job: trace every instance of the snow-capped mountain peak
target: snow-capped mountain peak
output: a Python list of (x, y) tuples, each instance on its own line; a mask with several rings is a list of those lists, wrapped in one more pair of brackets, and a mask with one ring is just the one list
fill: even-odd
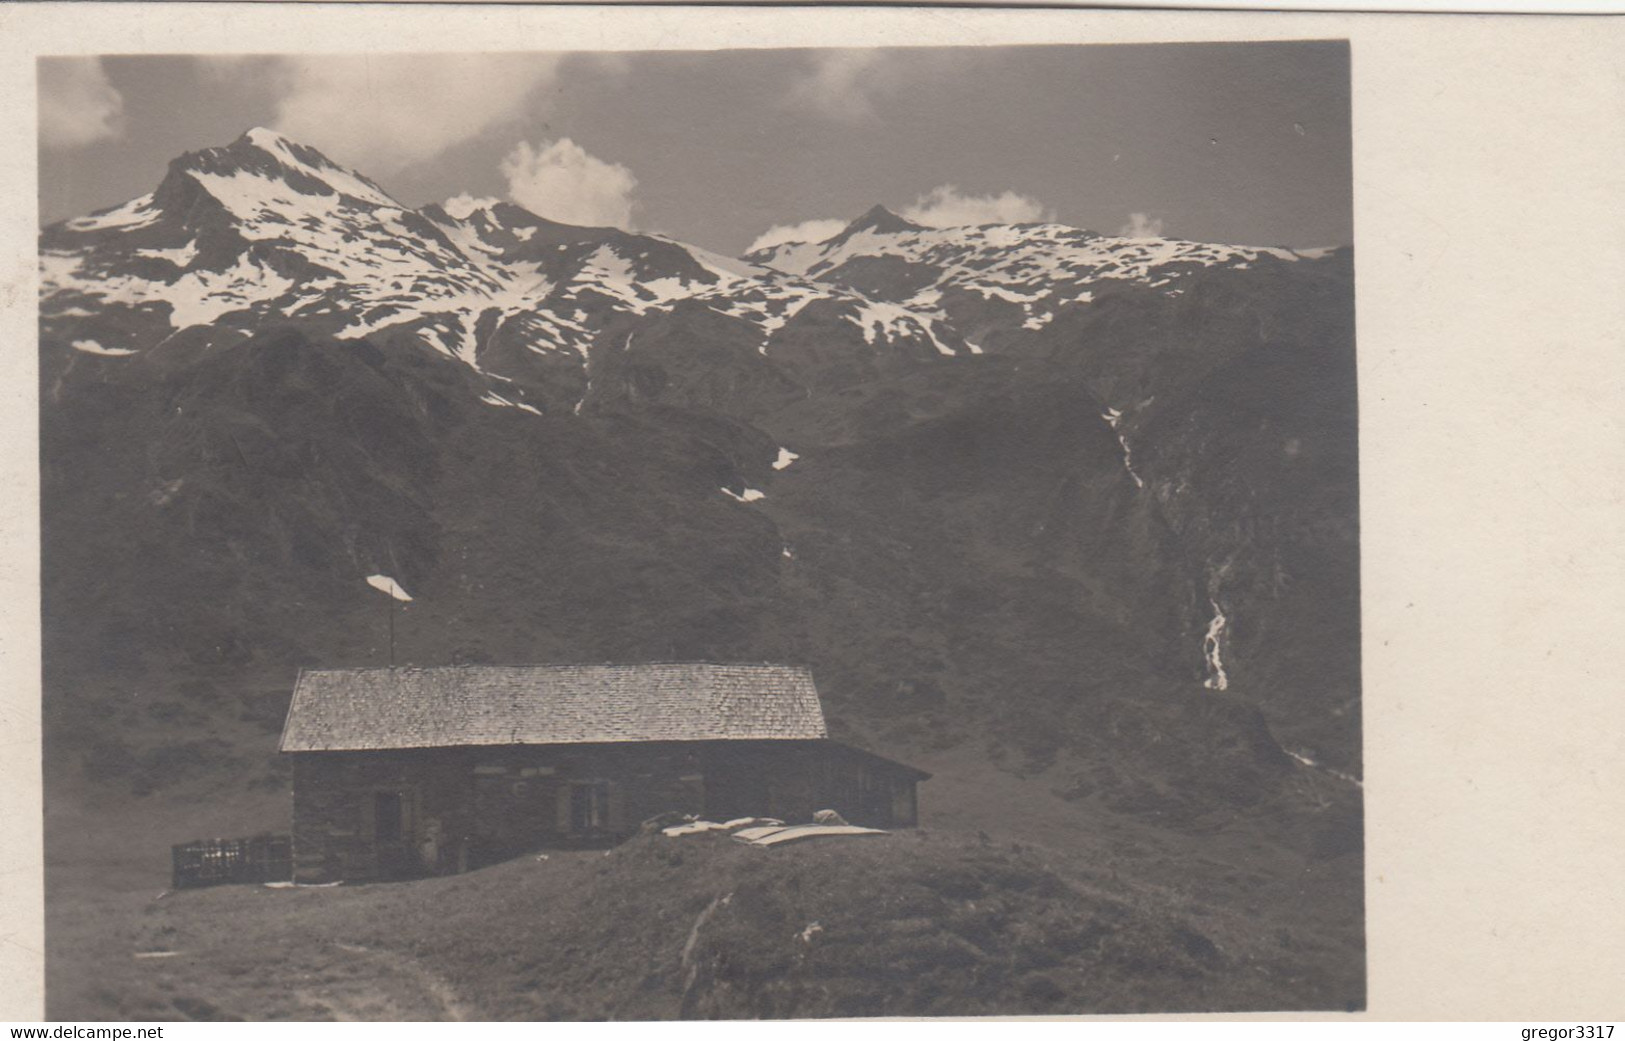
[(275, 131), (255, 126), (229, 145), (187, 153), (171, 164), (170, 175), (159, 191), (160, 197), (175, 178), (184, 178), (196, 183), (238, 217), (252, 217), (262, 208), (276, 208), (296, 210), (381, 207), (399, 209), (401, 205), (370, 179), (329, 159), (315, 148), (294, 142)]
[[(99, 357), (129, 360), (187, 333), (187, 341), (226, 345), (272, 323), (295, 322), (332, 337), (421, 346), (466, 364), (491, 381), (489, 398), (525, 407), (521, 385), (551, 384), (552, 403), (580, 406), (590, 385), (591, 353), (601, 338), (622, 351), (637, 324), (670, 315), (715, 315), (729, 323), (697, 335), (731, 337), (771, 359), (778, 343), (809, 344), (863, 358), (896, 351), (913, 358), (966, 357), (1020, 347), (1066, 309), (1088, 306), (1100, 291), (1134, 290), (1178, 296), (1189, 277), (1207, 267), (1298, 261), (1294, 252), (1152, 239), (1111, 238), (1056, 223), (927, 228), (877, 205), (822, 243), (786, 243), (735, 260), (659, 235), (558, 224), (511, 203), (487, 201), (455, 216), (438, 203), (410, 210), (368, 177), (272, 130), (256, 126), (229, 144), (177, 157), (155, 192), (109, 210), (50, 226), (41, 234), (42, 326), (63, 344), (96, 343)], [(643, 351), (660, 339), (640, 336)]]
[(784, 243), (751, 253), (745, 258), (758, 265), (822, 282), (838, 284), (913, 311), (944, 315), (958, 324), (1006, 326), (1033, 332), (1043, 329), (1063, 308), (1089, 305), (1102, 292), (1139, 288), (1177, 297), (1189, 276), (1211, 267), (1245, 268), (1259, 262), (1296, 261), (1308, 256), (1285, 249), (1200, 243), (1169, 239), (1112, 237), (1058, 223), (998, 224), (943, 228), (921, 227), (877, 206), (847, 226), (840, 234), (818, 243)]
[(288, 179), (310, 178), (358, 201), (375, 205), (400, 206), (382, 188), (361, 173), (337, 163), (313, 147), (295, 142), (276, 131), (254, 126), (223, 150), (211, 149), (194, 155), (245, 160), (250, 148), (270, 157)]
[(910, 221), (896, 214), (881, 204), (877, 204), (847, 226), (833, 241), (837, 241), (865, 231), (887, 234), (924, 231), (925, 226)]

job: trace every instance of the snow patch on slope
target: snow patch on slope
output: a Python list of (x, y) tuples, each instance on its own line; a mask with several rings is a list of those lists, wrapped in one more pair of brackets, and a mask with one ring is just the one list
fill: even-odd
[(154, 195), (148, 194), (101, 213), (74, 219), (67, 222), (67, 227), (75, 231), (87, 232), (115, 230), (133, 230), (151, 225), (161, 218), (163, 211), (153, 208)]
[(178, 268), (185, 268), (198, 255), (198, 248), (195, 239), (180, 247), (166, 249), (158, 248), (151, 248), (136, 250), (136, 256), (164, 260), (173, 264)]
[(1227, 619), (1216, 600), (1210, 597), (1210, 604), (1215, 612), (1210, 622), (1203, 641), (1203, 652), (1209, 675), (1203, 684), (1206, 688), (1221, 691), (1227, 690), (1229, 683), (1222, 659), (1222, 649), (1223, 637), (1227, 624)]
[(1363, 781), (1353, 775), (1323, 765), (1307, 754), (1290, 749), (1283, 749), (1287, 755), (1302, 765), (1317, 770), (1337, 779), (1356, 787), (1363, 788)]
[(366, 577), (367, 584), (373, 588), (385, 593), (398, 601), (409, 602), (414, 599), (391, 577), (379, 573)]
[(245, 252), (238, 257), (233, 267), (224, 272), (200, 270), (189, 272), (170, 286), (163, 296), (171, 305), (171, 325), (178, 330), (197, 325), (210, 324), (226, 314), (250, 308), (257, 301), (277, 298), (293, 286), (292, 281), (267, 267)]
[(876, 301), (864, 300), (857, 305), (857, 315), (848, 316), (848, 320), (862, 329), (866, 344), (874, 345), (878, 336), (889, 342), (901, 338), (909, 338), (922, 332), (939, 354), (952, 357), (957, 353), (940, 340), (936, 334), (932, 317), (911, 311), (900, 305)]
[(74, 349), (82, 352), (101, 356), (116, 357), (130, 356), (138, 353), (133, 350), (122, 348), (106, 347), (95, 340), (89, 339), (73, 340), (71, 345)]
[(1125, 469), (1134, 482), (1137, 488), (1144, 488), (1144, 482), (1134, 469), (1132, 465), (1131, 449), (1123, 433), (1117, 430), (1123, 414), (1120, 410), (1108, 407), (1101, 417), (1117, 432), (1117, 438), (1123, 451), (1123, 462)]
[(519, 409), (539, 416), (543, 414), (540, 410), (527, 403), (512, 401), (492, 391), (489, 391), (482, 396), (480, 400), (485, 403), (501, 407), (510, 407)]

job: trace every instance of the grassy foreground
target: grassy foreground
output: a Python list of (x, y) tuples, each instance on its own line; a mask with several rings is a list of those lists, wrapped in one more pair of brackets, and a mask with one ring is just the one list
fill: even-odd
[[(977, 1015), (1344, 1008), (1363, 1004), (1359, 856), (1296, 854), (1240, 819), (1195, 836), (1062, 802), (1028, 781), (1021, 813), (990, 820), (995, 807), (1015, 805), (1009, 792), (989, 793), (979, 777), (948, 774), (941, 792), (955, 807), (913, 832), (757, 849), (714, 834), (639, 837), (611, 851), (552, 852), (452, 878), (319, 889), (224, 887), (164, 894), (159, 843), (142, 863), (96, 862), (87, 844), (71, 857), (69, 839), (54, 844), (59, 863), (49, 874), (49, 1002), (52, 1016), (86, 1019), (410, 1020), (593, 1019)], [(179, 809), (147, 820), (148, 828), (171, 829), (196, 816)]]

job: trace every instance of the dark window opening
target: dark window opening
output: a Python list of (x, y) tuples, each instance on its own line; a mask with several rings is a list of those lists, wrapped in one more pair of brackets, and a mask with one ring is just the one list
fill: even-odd
[(401, 795), (396, 792), (377, 792), (374, 801), (375, 838), (380, 841), (399, 840), (402, 836), (403, 828)]
[(608, 783), (600, 781), (572, 784), (570, 790), (571, 826), (573, 831), (593, 831), (607, 827), (609, 823)]

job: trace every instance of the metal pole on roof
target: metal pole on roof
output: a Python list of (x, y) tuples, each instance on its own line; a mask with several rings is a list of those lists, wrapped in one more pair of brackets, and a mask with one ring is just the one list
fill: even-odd
[(389, 668), (394, 669), (394, 657), (395, 643), (393, 619), (395, 597), (391, 591), (388, 597), (388, 660)]

